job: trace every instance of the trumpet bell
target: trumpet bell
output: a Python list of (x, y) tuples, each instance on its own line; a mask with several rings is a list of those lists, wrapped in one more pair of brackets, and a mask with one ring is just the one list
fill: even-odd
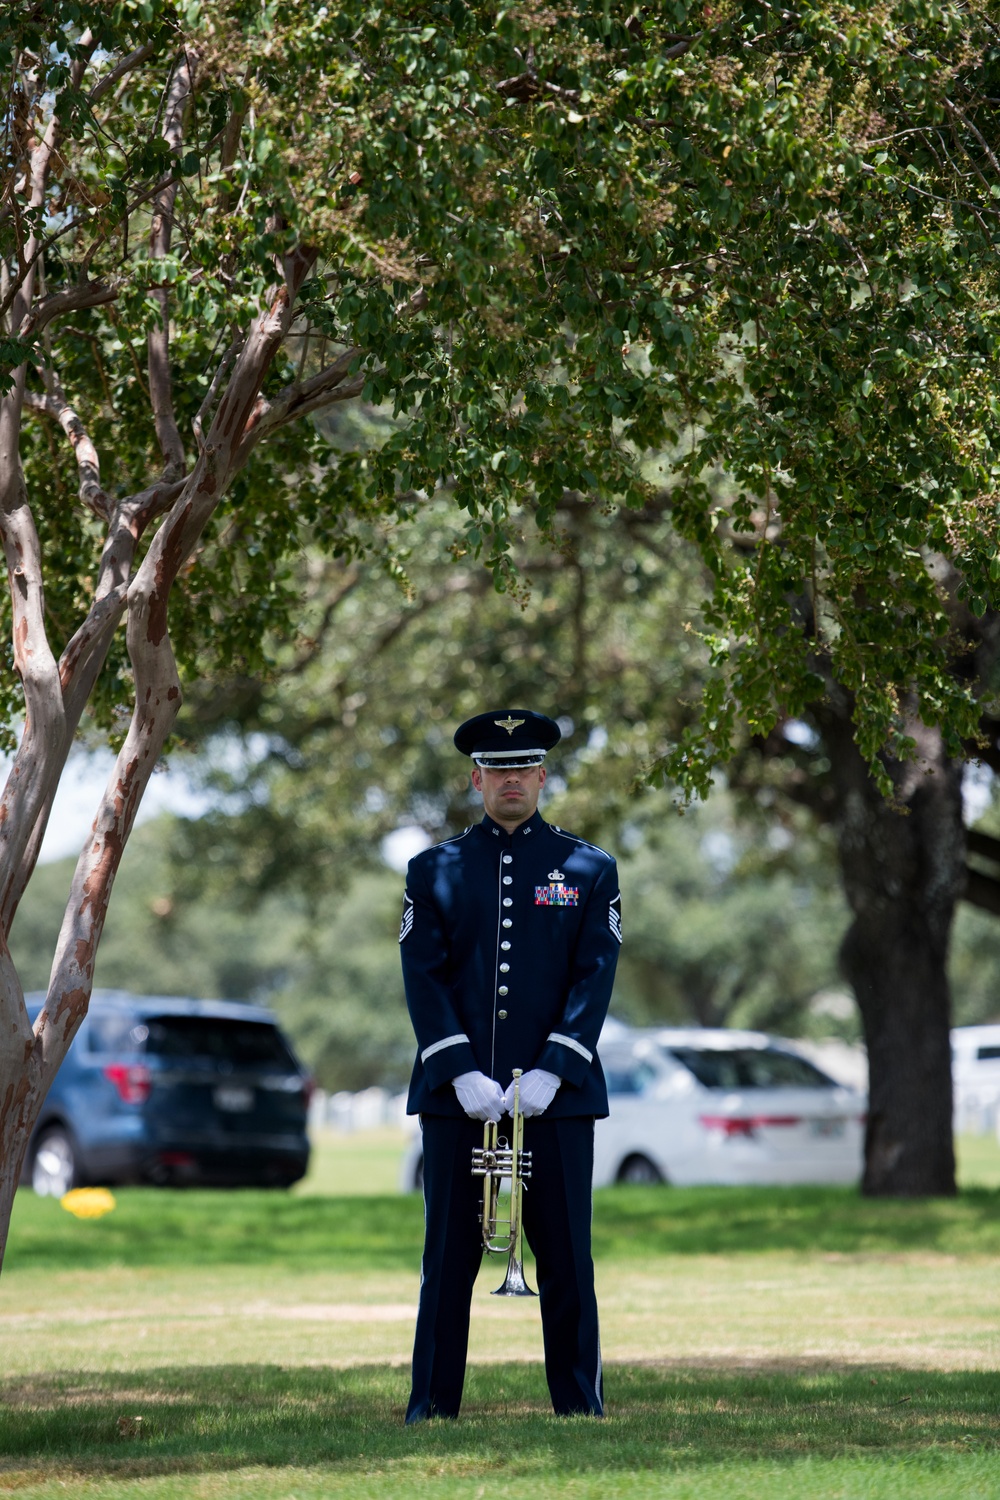
[(496, 1296), (519, 1297), (537, 1297), (538, 1293), (529, 1287), (525, 1279), (522, 1264), (512, 1257), (509, 1262), (506, 1276), (503, 1284), (490, 1294)]

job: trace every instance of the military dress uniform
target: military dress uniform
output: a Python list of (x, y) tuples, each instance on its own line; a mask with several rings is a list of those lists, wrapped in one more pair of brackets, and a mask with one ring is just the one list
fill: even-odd
[[(472, 1148), (482, 1144), (483, 1125), (463, 1113), (451, 1080), (477, 1069), (506, 1089), (514, 1069), (543, 1069), (563, 1080), (546, 1112), (525, 1122), (525, 1149), (532, 1153), (532, 1173), (524, 1192), (523, 1231), (536, 1258), (547, 1378), (555, 1412), (603, 1414), (603, 1399), (598, 1321), (590, 1246), (594, 1119), (608, 1115), (606, 1083), (596, 1049), (610, 999), (621, 936), (621, 906), (616, 863), (608, 853), (545, 822), (537, 812), (510, 833), (487, 815), (463, 834), (421, 853), (409, 863), (400, 938), (406, 997), (418, 1044), (407, 1108), (421, 1117), (424, 1152), (425, 1240), (408, 1421), (458, 1414), (463, 1386), (473, 1285), (481, 1263), (481, 1184), (471, 1173)], [(520, 723), (541, 718), (520, 710)]]

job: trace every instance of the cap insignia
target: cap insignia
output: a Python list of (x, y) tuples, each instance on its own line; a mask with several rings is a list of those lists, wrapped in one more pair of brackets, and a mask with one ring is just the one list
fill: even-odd
[(509, 715), (505, 720), (494, 720), (495, 726), (506, 730), (508, 735), (512, 735), (515, 729), (524, 724), (525, 720), (521, 719), (515, 719)]

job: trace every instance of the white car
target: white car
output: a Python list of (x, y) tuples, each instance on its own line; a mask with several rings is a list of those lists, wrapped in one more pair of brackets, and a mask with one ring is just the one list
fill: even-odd
[[(640, 1032), (609, 1022), (598, 1047), (609, 1087), (610, 1117), (596, 1124), (594, 1186), (616, 1183), (733, 1184), (853, 1183), (859, 1179), (862, 1169), (866, 1097), (828, 1077), (782, 1039), (755, 1032), (700, 1029), (651, 1029)], [(422, 1186), (422, 1155), (419, 1135), (406, 1151), (399, 1182), (404, 1192)], [(525, 1145), (529, 1148), (531, 1121), (525, 1122)]]
[(850, 1183), (858, 1180), (862, 1169), (866, 1096), (829, 1078), (784, 1040), (757, 1032), (670, 1028), (611, 1038), (601, 1043), (600, 1054), (609, 1085), (610, 1118), (596, 1122), (594, 1186), (620, 1182), (667, 1182), (675, 1185), (730, 1184)]
[(1000, 1024), (986, 1024), (956, 1028), (951, 1031), (952, 1065), (955, 1129), (961, 1133), (984, 1134), (996, 1130), (1000, 1135)]

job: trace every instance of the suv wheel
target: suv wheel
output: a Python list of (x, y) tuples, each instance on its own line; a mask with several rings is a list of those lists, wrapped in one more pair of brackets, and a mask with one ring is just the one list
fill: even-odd
[(627, 1158), (619, 1170), (617, 1180), (620, 1183), (638, 1185), (655, 1185), (664, 1183), (664, 1177), (656, 1166), (649, 1158), (637, 1154)]
[(75, 1186), (77, 1175), (77, 1160), (75, 1147), (67, 1131), (62, 1126), (52, 1126), (45, 1130), (38, 1141), (33, 1157), (31, 1181), (35, 1194), (60, 1198)]

